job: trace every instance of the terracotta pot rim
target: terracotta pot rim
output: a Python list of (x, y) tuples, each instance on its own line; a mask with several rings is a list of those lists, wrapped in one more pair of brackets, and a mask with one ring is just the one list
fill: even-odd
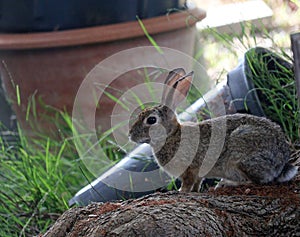
[[(100, 26), (52, 32), (34, 33), (22, 33), (0, 34), (0, 50), (25, 49), (51, 48), (56, 47), (72, 46), (98, 43), (102, 43), (119, 40), (133, 38), (142, 36), (145, 34), (137, 21), (136, 21)], [(206, 16), (206, 12), (199, 8), (194, 8), (188, 10), (174, 13), (167, 15), (142, 20), (149, 34), (154, 34), (176, 30), (186, 27), (193, 26), (198, 21), (202, 20)]]

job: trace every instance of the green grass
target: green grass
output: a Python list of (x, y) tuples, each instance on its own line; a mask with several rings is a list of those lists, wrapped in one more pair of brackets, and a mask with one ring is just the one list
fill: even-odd
[[(297, 102), (297, 95), (295, 83), (295, 78), (293, 69), (287, 67), (276, 61), (275, 66), (269, 67), (272, 63), (269, 58), (270, 55), (259, 56), (252, 51), (247, 54), (246, 59), (250, 69), (247, 75), (247, 77), (252, 79), (257, 93), (266, 116), (280, 125), (285, 133), (288, 140), (291, 144), (299, 140), (299, 106)], [(202, 42), (205, 48), (200, 56), (204, 58), (208, 65), (208, 73), (217, 83), (221, 78), (225, 79), (228, 72), (237, 66), (240, 58), (244, 57), (244, 54), (253, 48), (259, 46), (267, 49), (278, 58), (292, 65), (293, 61), (291, 55), (290, 44), (286, 43), (290, 41), (287, 33), (284, 46), (275, 37), (274, 32), (270, 31), (262, 24), (257, 26), (247, 22), (240, 25), (241, 31), (224, 34), (212, 29), (206, 30)]]
[[(67, 208), (67, 200), (70, 196), (68, 185), (68, 178), (65, 175), (73, 165), (60, 157), (65, 148), (65, 143), (61, 144), (61, 148), (53, 152), (49, 151), (50, 147), (53, 147), (49, 140), (43, 144), (39, 144), (40, 147), (34, 151), (32, 149), (28, 149), (28, 145), (24, 143), (24, 138), (21, 144), (15, 147), (5, 148), (2, 143), (1, 158), (1, 183), (0, 200), (4, 204), (1, 208), (1, 236), (14, 235), (22, 235), (37, 233), (44, 230), (48, 223), (60, 213)], [(39, 151), (43, 148), (43, 152)]]
[[(44, 233), (47, 229), (63, 212), (69, 208), (68, 202), (77, 191), (92, 181), (96, 178), (87, 169), (81, 160), (76, 147), (89, 147), (93, 148), (95, 144), (89, 143), (92, 136), (88, 131), (86, 134), (79, 134), (72, 125), (72, 118), (67, 113), (57, 110), (46, 105), (34, 94), (28, 102), (26, 113), (26, 121), (35, 133), (32, 133), (29, 137), (25, 136), (20, 128), (18, 130), (18, 141), (13, 144), (7, 144), (4, 140), (0, 139), (0, 203), (4, 203), (0, 207), (0, 236), (32, 236), (40, 233)], [(118, 126), (107, 131), (102, 132), (98, 134), (98, 141), (104, 152), (111, 162), (107, 167), (102, 167), (104, 172), (111, 164), (118, 162), (125, 155), (123, 150), (118, 147), (114, 140), (110, 138), (111, 134)], [(48, 133), (43, 133), (38, 126), (38, 116), (40, 116), (52, 126), (50, 130), (55, 132), (49, 131), (52, 138), (50, 138)], [(145, 67), (141, 72), (145, 77), (145, 81), (153, 81), (161, 72), (155, 72), (150, 75)], [(122, 103), (112, 94), (106, 93), (105, 95), (120, 105), (123, 109), (127, 110), (130, 102)], [(37, 115), (36, 108), (36, 104), (40, 104), (47, 112)], [(144, 106), (141, 100), (132, 94), (133, 98), (143, 110)], [(149, 85), (149, 93), (155, 97), (151, 87)], [(101, 84), (96, 87), (101, 91)], [(117, 91), (117, 96), (122, 92)], [(18, 100), (19, 105), (23, 102)], [(18, 89), (18, 93), (22, 93)]]
[(143, 20), (139, 20), (141, 19), (137, 16), (137, 19), (139, 24), (145, 35), (153, 47), (155, 47), (158, 52), (162, 54), (163, 54), (163, 52), (159, 46), (154, 39), (148, 32), (142, 21)]
[[(285, 54), (273, 54), (272, 52), (263, 54), (258, 54), (253, 51), (249, 51), (247, 55), (247, 60), (250, 70), (249, 75), (252, 79), (265, 114), (267, 117), (280, 124), (290, 143), (292, 143), (299, 140), (299, 124), (300, 120), (299, 111), (299, 107), (297, 99), (297, 92), (295, 83), (293, 66), (283, 64), (286, 62), (292, 63), (292, 62), (289, 56)], [(278, 61), (280, 60), (284, 60), (284, 62)]]
[[(19, 128), (18, 141), (13, 144), (7, 144), (2, 138), (0, 141), (0, 236), (32, 236), (44, 232), (58, 217), (63, 212), (68, 209), (68, 201), (78, 190), (89, 182), (95, 179), (89, 172), (81, 162), (75, 148), (71, 127), (68, 127), (71, 119), (66, 113), (58, 112), (57, 121), (60, 120), (58, 127), (60, 130), (60, 138), (51, 139), (42, 134), (27, 138)], [(111, 144), (109, 139), (102, 139), (101, 146), (103, 146), (106, 153), (112, 160), (120, 160), (122, 152), (116, 152), (117, 148)]]

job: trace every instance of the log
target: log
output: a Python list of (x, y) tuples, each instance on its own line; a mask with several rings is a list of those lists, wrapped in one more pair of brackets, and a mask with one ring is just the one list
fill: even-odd
[(44, 237), (81, 236), (200, 236), (300, 236), (300, 179), (299, 174), (294, 180), (286, 184), (258, 185), (245, 185), (237, 187), (226, 187), (215, 190), (211, 189), (206, 193), (180, 193), (175, 191), (166, 193), (155, 193), (138, 199), (125, 201), (102, 203), (93, 203), (85, 207), (76, 207), (66, 211), (44, 235)]

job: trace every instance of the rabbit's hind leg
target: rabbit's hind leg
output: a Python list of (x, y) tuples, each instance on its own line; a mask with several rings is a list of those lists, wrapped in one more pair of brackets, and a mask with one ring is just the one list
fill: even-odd
[(240, 161), (237, 165), (238, 169), (242, 171), (247, 178), (247, 179), (252, 181), (253, 183), (257, 183), (261, 184), (273, 182), (281, 171), (284, 164), (281, 162), (275, 162), (278, 160), (271, 151), (269, 151), (265, 150), (265, 151), (258, 152), (254, 152), (253, 154), (248, 156)]

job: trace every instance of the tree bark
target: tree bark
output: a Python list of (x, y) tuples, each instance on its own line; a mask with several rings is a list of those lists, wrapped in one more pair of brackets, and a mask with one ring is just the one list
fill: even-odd
[(152, 194), (135, 200), (105, 203), (94, 203), (85, 207), (78, 207), (67, 210), (44, 235), (45, 237), (76, 236), (156, 236), (195, 236), (300, 236), (300, 180), (299, 176), (287, 184), (261, 186), (255, 185), (248, 185), (237, 187), (226, 187), (204, 193), (183, 193), (173, 192)]
[[(106, 236), (183, 236), (287, 236), (300, 236), (300, 173), (293, 181), (285, 184), (264, 185), (247, 185), (236, 187), (226, 187), (204, 193), (183, 193), (173, 192), (152, 194), (135, 200), (105, 203), (94, 203), (84, 207), (78, 207), (67, 210), (43, 236), (45, 237)], [(300, 39), (298, 34), (294, 39), (294, 51), (299, 53), (299, 46), (295, 42)], [(297, 159), (294, 163), (300, 166), (300, 149), (295, 154)], [(299, 70), (299, 60), (295, 68)]]

